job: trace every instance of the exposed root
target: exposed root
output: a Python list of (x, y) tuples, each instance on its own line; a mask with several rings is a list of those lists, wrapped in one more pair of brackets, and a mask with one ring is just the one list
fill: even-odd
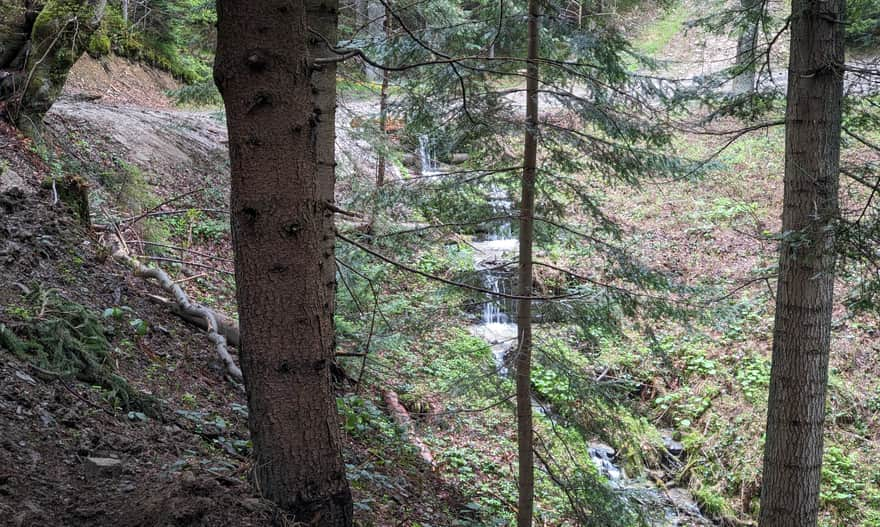
[[(181, 287), (176, 283), (161, 269), (147, 266), (131, 256), (125, 243), (120, 239), (114, 245), (112, 253), (114, 258), (133, 270), (135, 276), (156, 281), (163, 290), (172, 297), (175, 309), (180, 316), (201, 326), (208, 333), (208, 338), (215, 346), (217, 354), (226, 367), (227, 372), (236, 381), (243, 382), (243, 376), (241, 370), (235, 363), (228, 349), (227, 336), (233, 334), (232, 328), (236, 329), (233, 335), (238, 336), (237, 328), (229, 319), (220, 316), (210, 309), (197, 303), (191, 301)], [(225, 329), (217, 320), (226, 322)]]
[[(167, 298), (156, 295), (148, 295), (150, 299), (167, 308), (175, 314), (187, 322), (198, 327), (204, 331), (208, 330), (209, 325), (206, 319), (198, 315), (181, 310), (177, 303)], [(222, 314), (214, 312), (218, 332), (225, 337), (228, 345), (235, 347), (240, 347), (239, 329), (237, 323), (232, 319)]]

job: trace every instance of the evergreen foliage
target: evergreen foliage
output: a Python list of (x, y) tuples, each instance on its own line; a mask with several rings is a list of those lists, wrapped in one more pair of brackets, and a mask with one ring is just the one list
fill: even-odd
[(74, 379), (103, 388), (107, 399), (125, 410), (136, 410), (157, 418), (160, 411), (158, 401), (137, 391), (129, 385), (125, 378), (114, 371), (111, 350), (103, 323), (97, 315), (81, 305), (64, 298), (58, 291), (37, 289), (26, 297), (27, 307), (17, 310), (23, 319), (21, 323), (15, 325), (16, 332), (0, 322), (0, 346), (7, 349), (20, 359), (31, 363), (48, 374)]
[(111, 51), (121, 56), (144, 62), (167, 71), (188, 84), (203, 83), (210, 81), (216, 35), (216, 17), (215, 2), (208, 0), (150, 0), (146, 2), (132, 2), (127, 22), (123, 15), (121, 4), (114, 2), (109, 4), (100, 29), (92, 40), (89, 51), (94, 56), (104, 55)]

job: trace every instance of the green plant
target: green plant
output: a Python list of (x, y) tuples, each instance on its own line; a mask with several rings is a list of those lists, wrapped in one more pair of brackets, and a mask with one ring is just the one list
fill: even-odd
[(832, 444), (825, 449), (822, 467), (822, 482), (820, 497), (823, 506), (833, 508), (839, 518), (846, 519), (853, 515), (859, 508), (859, 499), (866, 490), (866, 484), (859, 476), (860, 470), (857, 462), (853, 456), (845, 453), (841, 447)]
[(643, 34), (635, 45), (638, 50), (647, 55), (653, 56), (662, 51), (667, 46), (674, 36), (680, 32), (689, 14), (685, 6), (679, 2), (665, 2), (668, 4), (660, 18)]
[(343, 417), (343, 428), (349, 434), (355, 437), (368, 438), (378, 441), (397, 437), (396, 428), (386, 415), (369, 400), (355, 394), (347, 394), (336, 398), (337, 410)]
[(761, 357), (753, 356), (748, 356), (739, 361), (735, 376), (739, 382), (747, 399), (754, 404), (758, 404), (766, 402), (767, 392), (770, 381), (770, 366), (769, 361)]
[(113, 306), (115, 307), (106, 308), (102, 313), (102, 317), (106, 319), (121, 320), (128, 314), (135, 317), (131, 318), (128, 323), (129, 327), (133, 329), (137, 336), (141, 337), (147, 334), (149, 330), (149, 325), (141, 319), (136, 317), (134, 310), (127, 306)]

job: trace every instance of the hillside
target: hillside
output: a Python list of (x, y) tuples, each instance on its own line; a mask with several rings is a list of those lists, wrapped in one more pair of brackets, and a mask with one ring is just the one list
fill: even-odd
[[(163, 270), (192, 299), (234, 324), (237, 312), (228, 213), (230, 178), (225, 115), (221, 108), (178, 108), (165, 92), (180, 86), (169, 74), (113, 56), (85, 57), (73, 69), (64, 94), (47, 115), (45, 136), (35, 141), (0, 123), (0, 524), (78, 526), (247, 526), (292, 524), (272, 503), (259, 497), (248, 480), (252, 466), (245, 389), (231, 378), (207, 333), (172, 307), (168, 290), (130, 270), (118, 250)], [(597, 226), (596, 213), (559, 188), (546, 191), (567, 222), (596, 230), (567, 232), (548, 220), (538, 231), (536, 289), (542, 297), (534, 325), (536, 348), (532, 384), (538, 454), (536, 524), (551, 526), (598, 525), (706, 526), (757, 525), (774, 314), (777, 247), (783, 196), (784, 131), (780, 127), (755, 130), (735, 140), (690, 125), (677, 128), (668, 147), (689, 160), (706, 160), (697, 176), (626, 184), (590, 170), (571, 177), (590, 188), (603, 216), (620, 231)], [(340, 76), (337, 119), (337, 292), (335, 321), (338, 365), (333, 371), (348, 480), (354, 493), (355, 526), (508, 526), (517, 510), (516, 437), (510, 357), (517, 337), (513, 321), (514, 185), (500, 177), (457, 188), (444, 185), (444, 173), (468, 177), (484, 168), (429, 134), (375, 139), (379, 86)], [(880, 338), (875, 314), (850, 312), (844, 300), (858, 285), (855, 275), (841, 274), (837, 280), (820, 519), (823, 526), (877, 526), (880, 518)], [(714, 71), (736, 42), (688, 25), (703, 7), (687, 0), (624, 18), (637, 50), (666, 64), (665, 74), (683, 78)], [(846, 218), (858, 217), (869, 192), (848, 180), (840, 192)], [(598, 234), (620, 242), (627, 256), (611, 262), (582, 240)], [(644, 282), (668, 285), (662, 294), (646, 287), (616, 306), (629, 284), (617, 276), (618, 265)], [(849, 144), (846, 160), (877, 163), (877, 151)], [(386, 186), (375, 188), (375, 161), (380, 152), (390, 159)], [(519, 139), (506, 138), (502, 160), (518, 155)], [(586, 308), (566, 296), (570, 289), (591, 300)], [(412, 94), (392, 85), (392, 105)], [(493, 221), (471, 222), (465, 213), (492, 215)], [(564, 109), (548, 105), (547, 113), (564, 120)], [(721, 123), (734, 129), (739, 123), (728, 116)]]

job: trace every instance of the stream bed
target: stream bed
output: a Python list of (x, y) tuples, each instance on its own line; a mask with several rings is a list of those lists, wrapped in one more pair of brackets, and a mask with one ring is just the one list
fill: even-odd
[[(703, 516), (693, 497), (686, 489), (674, 487), (662, 487), (644, 477), (632, 478), (617, 463), (615, 448), (608, 445), (591, 441), (588, 446), (589, 455), (600, 473), (608, 480), (608, 484), (641, 509), (650, 525), (655, 527), (710, 526), (718, 524)], [(496, 293), (512, 294), (514, 289), (513, 272), (504, 265), (516, 257), (519, 242), (513, 237), (511, 221), (496, 222), (481, 240), (472, 242), (475, 269), (481, 274), (484, 287)], [(515, 306), (512, 301), (494, 297), (483, 304), (480, 323), (471, 327), (471, 333), (487, 341), (494, 357), (498, 374), (504, 376), (509, 374), (508, 354), (517, 344), (517, 327), (515, 321)], [(511, 215), (511, 203), (503, 192), (494, 187), (490, 192), (488, 198), (496, 216)], [(680, 444), (673, 440), (671, 431), (661, 431), (667, 450), (666, 454), (672, 464), (678, 463), (685, 454)], [(556, 420), (552, 412), (538, 402), (533, 400), (534, 412)]]

